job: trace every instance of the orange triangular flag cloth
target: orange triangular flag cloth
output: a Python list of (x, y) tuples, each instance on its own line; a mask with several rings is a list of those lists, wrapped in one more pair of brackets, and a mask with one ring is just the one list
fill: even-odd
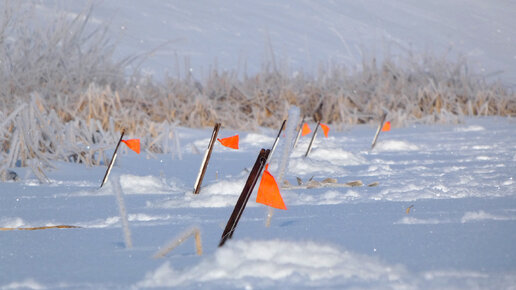
[(390, 131), (391, 125), (392, 124), (388, 121), (386, 122), (385, 123), (381, 131), (383, 132), (384, 131)]
[(328, 135), (330, 128), (326, 125), (322, 123), (320, 123), (320, 126), (323, 131), (326, 138), (328, 137)]
[(260, 203), (276, 208), (280, 209), (287, 210), (286, 206), (282, 198), (280, 193), (279, 188), (274, 178), (270, 173), (267, 166), (263, 173), (261, 181), (259, 186), (258, 191), (256, 202)]
[(308, 124), (306, 123), (304, 123), (302, 127), (302, 136), (304, 136), (312, 132), (311, 131), (311, 130)]
[(226, 137), (228, 138), (217, 139), (222, 145), (233, 149), (239, 149), (239, 135), (234, 135), (236, 136)]
[(134, 151), (138, 154), (140, 154), (140, 139), (130, 139), (128, 140), (122, 140), (122, 142), (126, 144), (130, 149)]

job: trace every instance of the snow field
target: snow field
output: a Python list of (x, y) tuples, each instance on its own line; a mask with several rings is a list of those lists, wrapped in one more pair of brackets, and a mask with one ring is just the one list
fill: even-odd
[[(49, 173), (50, 184), (40, 184), (30, 170), (14, 168), (22, 178), (19, 182), (5, 182), (1, 197), (4, 208), (0, 217), (0, 227), (10, 228), (57, 225), (74, 225), (82, 228), (33, 231), (0, 231), (0, 240), (4, 249), (0, 256), (1, 265), (10, 265), (0, 276), (0, 286), (4, 288), (107, 287), (131, 286), (140, 287), (222, 288), (305, 287), (408, 288), (484, 288), (488, 287), (507, 288), (515, 281), (515, 233), (509, 229), (516, 224), (514, 150), (513, 122), (507, 118), (467, 119), (463, 125), (443, 126), (418, 125), (381, 133), (376, 150), (369, 150), (374, 130), (373, 126), (360, 126), (344, 132), (331, 131), (329, 139), (319, 135), (309, 158), (303, 158), (310, 136), (303, 137), (291, 156), (284, 178), (294, 187), (281, 189), (288, 211), (275, 211), (270, 228), (265, 228), (266, 207), (255, 203), (253, 194), (232, 239), (221, 249), (216, 246), (229, 215), (240, 193), (259, 148), (272, 145), (274, 130), (265, 128), (261, 133), (241, 133), (241, 150), (230, 150), (216, 144), (201, 193), (192, 195), (194, 180), (210, 131), (179, 128), (183, 159), (167, 155), (139, 155), (129, 152), (120, 155), (110, 178), (119, 180), (124, 197), (133, 247), (126, 247), (112, 182), (98, 190), (105, 168), (57, 162), (55, 171)], [(152, 255), (180, 233), (196, 225), (201, 231), (203, 256), (195, 255), (193, 238), (188, 240), (161, 259), (153, 259)], [(339, 184), (296, 188), (298, 176), (303, 181), (336, 178)], [(271, 173), (275, 172), (282, 157), (280, 149), (271, 161)], [(364, 185), (353, 187), (341, 184), (360, 179)], [(377, 186), (366, 186), (377, 181)]]

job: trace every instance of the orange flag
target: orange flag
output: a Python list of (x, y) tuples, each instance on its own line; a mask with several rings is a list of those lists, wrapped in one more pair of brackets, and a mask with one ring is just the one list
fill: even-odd
[(239, 149), (239, 135), (234, 135), (236, 136), (226, 137), (228, 138), (217, 139), (222, 145), (233, 149)]
[(122, 142), (126, 144), (130, 149), (134, 151), (138, 154), (140, 154), (140, 139), (130, 139), (128, 140), (122, 140)]
[(322, 123), (320, 123), (320, 126), (323, 131), (326, 138), (328, 137), (328, 135), (330, 128), (326, 125)]
[(308, 124), (306, 123), (304, 123), (302, 127), (302, 134), (300, 135), (304, 136), (312, 132), (311, 131), (311, 130)]
[(386, 122), (385, 123), (381, 131), (383, 132), (384, 131), (390, 131), (391, 125), (392, 124), (388, 121)]
[(279, 188), (274, 178), (268, 170), (268, 166), (267, 165), (263, 173), (261, 181), (259, 186), (258, 191), (256, 202), (260, 203), (276, 208), (280, 209), (287, 210), (286, 206), (282, 198), (280, 193)]

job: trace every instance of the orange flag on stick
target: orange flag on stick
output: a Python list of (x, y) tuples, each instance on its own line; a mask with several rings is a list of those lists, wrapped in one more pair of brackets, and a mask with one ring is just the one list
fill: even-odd
[(274, 178), (268, 170), (268, 166), (267, 165), (263, 173), (261, 181), (259, 186), (258, 191), (256, 202), (260, 203), (276, 208), (280, 209), (287, 210), (286, 206), (282, 198), (280, 193), (279, 188)]
[(239, 135), (234, 135), (236, 136), (226, 137), (228, 138), (217, 139), (222, 145), (233, 149), (239, 149)]
[(391, 123), (389, 121), (385, 122), (385, 123), (381, 131), (383, 132), (384, 131), (390, 131), (391, 127)]
[(326, 125), (322, 123), (320, 123), (320, 126), (322, 129), (326, 138), (328, 137), (328, 135), (330, 128)]
[(120, 140), (124, 143), (132, 150), (134, 151), (138, 154), (140, 154), (140, 139), (131, 139), (127, 140)]
[(304, 136), (312, 132), (311, 131), (311, 130), (308, 124), (306, 123), (304, 123), (302, 127), (302, 136)]

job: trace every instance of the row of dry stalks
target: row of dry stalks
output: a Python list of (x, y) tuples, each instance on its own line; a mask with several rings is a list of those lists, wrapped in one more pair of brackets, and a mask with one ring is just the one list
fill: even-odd
[(131, 136), (142, 138), (143, 148), (150, 153), (179, 152), (177, 139), (173, 140), (175, 126), (204, 127), (220, 122), (223, 126), (243, 130), (251, 130), (260, 126), (277, 128), (287, 114), (289, 106), (299, 106), (302, 115), (334, 125), (337, 129), (345, 125), (374, 122), (385, 111), (395, 127), (415, 122), (453, 122), (464, 116), (489, 115), (516, 115), (516, 94), (497, 83), (489, 83), (469, 73), (466, 61), (461, 59), (455, 61), (429, 56), (397, 58), (391, 57), (379, 64), (373, 59), (364, 61), (360, 70), (348, 70), (344, 65), (322, 68), (316, 75), (290, 74), (287, 69), (281, 70), (264, 66), (263, 71), (252, 76), (240, 76), (235, 73), (214, 71), (201, 81), (188, 74), (182, 78), (167, 78), (159, 82), (140, 76), (137, 71), (128, 78), (125, 69), (135, 59), (113, 60), (113, 44), (107, 36), (105, 27), (89, 27), (91, 8), (73, 18), (66, 15), (54, 18), (48, 26), (35, 23), (35, 10), (5, 1), (0, 21), (0, 173), (14, 166), (31, 166), (40, 179), (44, 181), (44, 168), (51, 166), (50, 160), (64, 160), (94, 165), (105, 163), (106, 150), (112, 150), (122, 128)]

